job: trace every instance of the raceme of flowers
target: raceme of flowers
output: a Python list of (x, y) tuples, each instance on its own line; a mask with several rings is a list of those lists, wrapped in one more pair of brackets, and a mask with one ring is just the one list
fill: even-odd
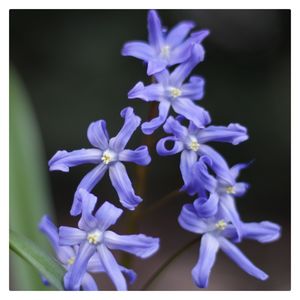
[[(101, 203), (91, 192), (107, 171), (121, 205), (128, 210), (133, 210), (144, 200), (136, 194), (123, 163), (131, 162), (144, 166), (148, 165), (151, 161), (147, 145), (142, 145), (134, 150), (125, 148), (132, 135), (140, 125), (144, 134), (150, 135), (161, 127), (167, 135), (158, 141), (156, 148), (158, 155), (165, 156), (180, 154), (180, 170), (183, 182), (182, 190), (193, 198), (193, 202), (183, 206), (178, 221), (183, 229), (201, 235), (199, 258), (191, 272), (193, 282), (202, 289), (208, 286), (210, 274), (219, 249), (232, 259), (241, 269), (260, 280), (266, 280), (268, 275), (252, 263), (235, 245), (245, 239), (250, 239), (265, 243), (277, 240), (280, 236), (281, 229), (279, 225), (268, 221), (257, 223), (242, 222), (235, 203), (236, 198), (243, 196), (249, 187), (247, 183), (237, 181), (240, 171), (248, 167), (250, 163), (239, 163), (230, 167), (222, 155), (210, 146), (210, 142), (224, 142), (237, 145), (248, 139), (247, 129), (240, 124), (232, 123), (226, 126), (210, 125), (212, 121), (209, 112), (195, 103), (204, 97), (205, 81), (203, 77), (191, 74), (194, 68), (205, 59), (205, 51), (202, 43), (209, 33), (208, 29), (189, 33), (196, 25), (190, 21), (181, 22), (168, 31), (164, 28), (156, 11), (152, 10), (148, 14), (148, 42), (139, 41), (127, 42), (122, 49), (122, 55), (136, 57), (147, 64), (147, 75), (152, 76), (152, 84), (136, 83), (128, 94), (128, 99), (138, 99), (148, 102), (158, 102), (158, 116), (141, 124), (141, 118), (135, 114), (132, 107), (126, 107), (121, 112), (124, 124), (117, 135), (110, 138), (106, 128), (106, 120), (99, 120), (91, 123), (87, 131), (87, 136), (92, 148), (71, 151), (58, 151), (49, 161), (49, 171), (68, 172), (70, 167), (85, 164), (95, 164), (94, 168), (83, 177), (75, 191), (70, 214), (79, 217), (78, 228), (62, 226), (57, 229), (48, 216), (44, 216), (39, 225), (40, 230), (47, 236), (55, 252), (57, 259), (65, 269), (64, 286), (66, 290), (99, 290), (92, 274), (102, 272), (106, 273), (118, 290), (127, 290), (127, 279), (130, 284), (136, 280), (136, 273), (117, 262), (112, 252), (114, 250), (124, 251), (144, 259), (156, 253), (159, 248), (159, 238), (150, 237), (143, 234), (121, 235), (109, 230), (110, 226), (115, 225), (123, 210), (106, 201)], [(98, 202), (101, 206), (94, 212), (95, 208)], [(165, 145), (171, 142), (172, 147)]]

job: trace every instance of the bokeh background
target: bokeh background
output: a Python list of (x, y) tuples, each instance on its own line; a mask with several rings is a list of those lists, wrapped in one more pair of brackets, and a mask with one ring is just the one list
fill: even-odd
[[(143, 10), (10, 10), (10, 60), (11, 64), (10, 97), (10, 183), (10, 225), (47, 249), (45, 238), (38, 232), (35, 225), (43, 213), (48, 213), (60, 225), (75, 225), (77, 220), (68, 215), (75, 189), (80, 180), (92, 166), (83, 166), (71, 169), (70, 173), (48, 173), (47, 162), (57, 150), (70, 150), (89, 147), (86, 130), (90, 122), (103, 118), (107, 120), (109, 132), (114, 135), (123, 123), (118, 112), (130, 104), (143, 119), (147, 118), (149, 105), (141, 101), (127, 99), (126, 94), (138, 80), (147, 81), (144, 65), (138, 60), (120, 55), (121, 47), (128, 40), (147, 40), (146, 18), (147, 12)], [(282, 238), (274, 243), (263, 245), (253, 241), (246, 241), (239, 246), (251, 260), (271, 276), (267, 282), (261, 282), (247, 275), (220, 252), (211, 276), (209, 290), (290, 290), (290, 37), (290, 10), (159, 10), (165, 27), (171, 27), (179, 21), (190, 19), (198, 24), (197, 29), (207, 28), (212, 32), (205, 41), (206, 59), (193, 71), (206, 78), (206, 95), (200, 104), (210, 111), (214, 124), (223, 125), (237, 121), (249, 129), (250, 140), (238, 146), (219, 144), (214, 145), (228, 160), (230, 164), (255, 160), (251, 167), (242, 173), (241, 179), (250, 183), (251, 188), (245, 197), (236, 201), (244, 221), (272, 220), (282, 225)], [(183, 204), (193, 199), (180, 195), (160, 208), (140, 218), (135, 230), (127, 227), (131, 214), (126, 211), (122, 221), (115, 226), (115, 230), (121, 233), (140, 232), (161, 238), (161, 249), (156, 255), (145, 261), (139, 259), (127, 260), (138, 273), (138, 279), (130, 289), (140, 289), (155, 270), (180, 248), (195, 238), (194, 234), (182, 230), (177, 223), (177, 217)], [(147, 181), (144, 201), (138, 209), (142, 213), (159, 202), (161, 198), (180, 187), (179, 156), (161, 158), (151, 148), (152, 162), (147, 169)], [(155, 290), (194, 290), (190, 272), (197, 260), (199, 244), (195, 244), (176, 259), (148, 289)], [(11, 289), (42, 289), (37, 274), (29, 276), (23, 274), (37, 273), (12, 255), (10, 277)], [(106, 176), (93, 192), (102, 200), (108, 199), (118, 206), (117, 196)], [(139, 129), (129, 145), (135, 147), (141, 144), (143, 137)], [(101, 289), (114, 289), (106, 276), (100, 275)], [(128, 164), (127, 168), (136, 187), (138, 183), (134, 166)], [(154, 137), (156, 141), (163, 134), (160, 130)]]

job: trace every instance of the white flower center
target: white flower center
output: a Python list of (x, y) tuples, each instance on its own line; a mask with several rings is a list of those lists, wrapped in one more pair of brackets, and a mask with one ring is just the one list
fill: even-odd
[(228, 224), (223, 220), (219, 220), (215, 225), (215, 226), (218, 230), (222, 231), (226, 228)]
[(111, 152), (113, 151), (107, 150), (103, 152), (101, 159), (104, 164), (108, 164), (112, 161), (113, 161), (115, 157), (115, 153)]
[(164, 45), (161, 49), (161, 53), (160, 53), (162, 57), (167, 58), (169, 58), (170, 52), (170, 46), (168, 45)]
[(235, 194), (236, 192), (235, 187), (233, 186), (230, 186), (226, 187), (226, 193), (229, 194)]
[(98, 244), (102, 241), (103, 233), (99, 230), (97, 229), (91, 232), (87, 235), (87, 239), (89, 243), (94, 245)]
[(179, 88), (173, 87), (171, 87), (169, 91), (170, 92), (170, 96), (173, 98), (177, 98), (177, 97), (181, 96), (182, 92)]
[(75, 256), (73, 256), (69, 258), (67, 262), (68, 265), (73, 265), (75, 260)]
[(188, 146), (190, 150), (195, 151), (193, 152), (197, 152), (200, 149), (200, 145), (198, 141), (195, 137), (191, 137), (190, 140), (191, 140)]

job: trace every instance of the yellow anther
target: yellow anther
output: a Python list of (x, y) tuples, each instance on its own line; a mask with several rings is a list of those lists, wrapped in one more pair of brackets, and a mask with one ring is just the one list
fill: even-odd
[(170, 93), (171, 97), (176, 98), (180, 96), (181, 96), (182, 92), (180, 89), (173, 87), (171, 88), (170, 89)]
[(189, 146), (191, 150), (197, 152), (199, 150), (200, 146), (200, 144), (196, 141), (192, 141)]
[(111, 162), (112, 158), (111, 154), (109, 152), (105, 151), (102, 156), (101, 159), (102, 160), (104, 164), (109, 164)]
[(73, 257), (69, 258), (67, 262), (69, 266), (70, 265), (73, 265), (75, 260), (75, 259), (74, 255)]
[(161, 56), (165, 57), (163, 58), (168, 58), (170, 54), (170, 46), (166, 45), (162, 47), (161, 50)]
[(234, 186), (229, 186), (227, 187), (226, 188), (226, 193), (229, 194), (235, 194), (236, 191)]
[(88, 234), (87, 239), (90, 244), (94, 244), (94, 245), (98, 244), (101, 240), (101, 236), (102, 236), (101, 232), (99, 230), (95, 230), (97, 231), (94, 231)]
[(223, 220), (219, 220), (215, 225), (215, 227), (219, 230), (224, 230), (227, 226), (228, 224)]

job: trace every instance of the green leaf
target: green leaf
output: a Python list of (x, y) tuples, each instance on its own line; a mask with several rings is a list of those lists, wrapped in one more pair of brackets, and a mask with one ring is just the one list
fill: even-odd
[(39, 271), (39, 273), (45, 276), (49, 281), (52, 286), (59, 290), (63, 290), (63, 278), (65, 271), (63, 267), (47, 254), (39, 247), (26, 237), (20, 234), (10, 230), (10, 249), (25, 260)]
[[(38, 124), (29, 97), (23, 84), (14, 69), (10, 69), (10, 99), (9, 112), (10, 116), (9, 155), (10, 162), (9, 182), (10, 204), (9, 210), (10, 222), (10, 228), (25, 235), (46, 250), (50, 248), (49, 244), (45, 237), (40, 233), (37, 227), (41, 216), (46, 213), (53, 216), (49, 193), (47, 172), (48, 172), (47, 160), (45, 159), (43, 146)], [(43, 285), (36, 270), (26, 263), (16, 255), (11, 254), (10, 261), (11, 274), (10, 283), (10, 289), (15, 290), (44, 290), (48, 288)]]

